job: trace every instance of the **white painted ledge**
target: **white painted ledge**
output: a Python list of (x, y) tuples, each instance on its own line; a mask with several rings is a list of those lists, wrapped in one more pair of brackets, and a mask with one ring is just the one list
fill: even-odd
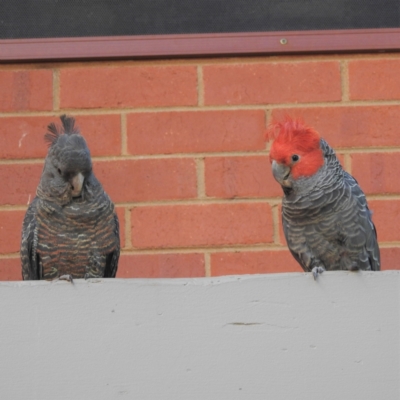
[(396, 400), (400, 399), (399, 380), (400, 339), (399, 332), (400, 271), (387, 271), (375, 273), (325, 272), (316, 283), (310, 275), (299, 273), (215, 278), (150, 280), (128, 279), (64, 282), (0, 282), (0, 399), (58, 400), (99, 399), (232, 400), (281, 400), (301, 399), (314, 400)]

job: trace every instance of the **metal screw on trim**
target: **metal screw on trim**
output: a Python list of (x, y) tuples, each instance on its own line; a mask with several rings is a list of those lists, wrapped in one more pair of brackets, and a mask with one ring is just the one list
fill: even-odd
[(286, 45), (288, 41), (287, 40), (286, 38), (282, 38), (281, 40), (280, 38), (280, 44), (285, 45)]

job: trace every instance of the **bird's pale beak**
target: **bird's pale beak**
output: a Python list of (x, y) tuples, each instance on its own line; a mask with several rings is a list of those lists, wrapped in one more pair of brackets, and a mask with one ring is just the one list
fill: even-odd
[(281, 186), (286, 187), (291, 187), (292, 185), (290, 181), (288, 179), (290, 175), (290, 167), (277, 163), (274, 159), (272, 162), (272, 172), (275, 179)]
[(71, 181), (72, 193), (72, 197), (79, 197), (81, 194), (82, 189), (84, 180), (84, 175), (83, 177), (82, 173), (79, 173), (73, 177)]

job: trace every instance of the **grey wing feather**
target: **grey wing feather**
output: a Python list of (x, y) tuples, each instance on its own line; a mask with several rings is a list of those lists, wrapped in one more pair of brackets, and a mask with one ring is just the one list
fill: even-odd
[(282, 224), (285, 238), (287, 242), (288, 247), (292, 255), (296, 260), (302, 267), (305, 270), (306, 267), (303, 264), (300, 257), (299, 257), (298, 253), (292, 250), (293, 246), (293, 245), (291, 242), (291, 241), (288, 230), (289, 230), (288, 222), (285, 219), (282, 212)]
[(23, 280), (37, 280), (41, 279), (41, 269), (40, 267), (41, 263), (36, 251), (37, 240), (36, 235), (36, 228), (37, 224), (36, 219), (36, 211), (38, 200), (36, 197), (28, 208), (24, 218), (22, 230), (21, 247), (20, 251), (22, 268), (22, 276)]
[(114, 231), (117, 242), (117, 246), (115, 250), (107, 255), (106, 264), (104, 273), (104, 277), (116, 278), (115, 277), (117, 272), (119, 256), (120, 256), (120, 252), (119, 231), (119, 222), (116, 212), (114, 215), (114, 222), (115, 224)]
[(319, 195), (313, 202), (313, 206), (317, 205), (318, 214), (322, 212), (321, 217), (312, 224), (298, 220), (292, 222), (282, 214), (283, 229), (290, 252), (306, 272), (315, 267), (322, 266), (327, 270), (334, 269), (352, 270), (356, 269), (369, 270), (380, 270), (380, 256), (377, 238), (376, 230), (371, 218), (371, 213), (368, 208), (365, 196), (355, 179), (348, 174), (344, 173), (345, 185), (343, 189), (336, 189), (330, 193), (336, 201), (345, 204), (340, 211), (330, 212), (332, 205), (326, 208), (324, 204), (324, 195)]
[[(354, 216), (357, 223), (361, 225), (362, 229), (362, 235), (349, 235), (348, 239), (350, 247), (352, 242), (357, 246), (357, 242), (362, 241), (363, 245), (363, 250), (360, 254), (359, 262), (360, 266), (360, 269), (373, 270), (377, 271), (380, 270), (380, 253), (377, 238), (377, 232), (371, 217), (372, 214), (368, 207), (365, 196), (357, 182), (351, 175), (346, 172), (344, 177), (347, 184), (350, 186), (352, 194), (357, 200), (357, 215)], [(344, 220), (345, 225), (351, 223), (351, 220)]]
[(288, 221), (286, 221), (282, 213), (282, 221), (284, 233), (289, 249), (292, 255), (295, 259), (306, 272), (310, 272), (314, 266), (321, 266), (320, 262), (315, 257), (312, 251), (306, 242), (304, 232), (305, 226), (302, 227), (298, 226), (295, 228), (296, 232), (291, 232), (289, 235), (290, 226)]

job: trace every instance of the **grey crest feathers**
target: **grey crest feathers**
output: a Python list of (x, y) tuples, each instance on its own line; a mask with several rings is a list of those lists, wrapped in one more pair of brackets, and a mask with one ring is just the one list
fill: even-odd
[(48, 142), (49, 146), (55, 145), (62, 134), (80, 134), (80, 130), (75, 126), (75, 119), (64, 114), (60, 118), (62, 123), (62, 127), (58, 128), (53, 122), (48, 125), (48, 132), (44, 136), (46, 142)]

